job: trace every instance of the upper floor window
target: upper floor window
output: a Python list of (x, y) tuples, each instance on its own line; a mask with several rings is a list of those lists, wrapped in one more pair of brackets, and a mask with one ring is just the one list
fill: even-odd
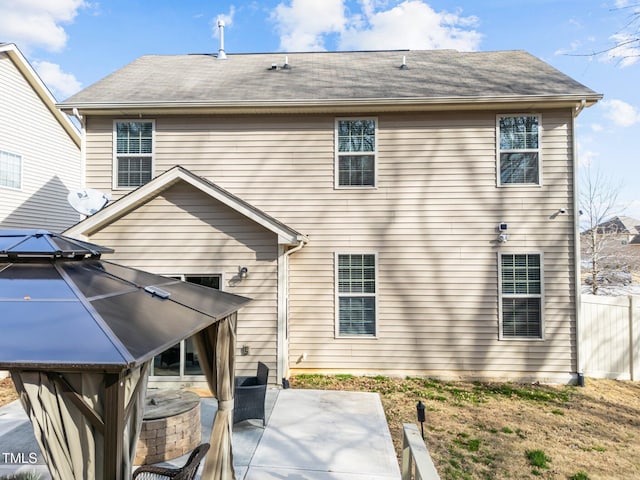
[(22, 189), (22, 156), (0, 150), (0, 187), (6, 187), (16, 189)]
[(376, 336), (376, 254), (336, 254), (336, 284), (338, 331), (338, 336)]
[(116, 121), (114, 125), (114, 132), (115, 142), (114, 147), (115, 169), (114, 188), (120, 188), (137, 187), (143, 185), (151, 180), (153, 169), (154, 121)]
[(543, 338), (542, 309), (542, 263), (540, 254), (505, 254), (499, 254), (501, 310), (501, 338), (522, 338), (539, 339)]
[(499, 185), (541, 185), (540, 138), (540, 115), (516, 115), (514, 116), (499, 116), (497, 121), (499, 181)]
[(376, 181), (376, 168), (375, 164), (376, 154), (376, 120), (372, 118), (364, 118), (360, 119), (336, 119), (336, 187), (375, 187)]

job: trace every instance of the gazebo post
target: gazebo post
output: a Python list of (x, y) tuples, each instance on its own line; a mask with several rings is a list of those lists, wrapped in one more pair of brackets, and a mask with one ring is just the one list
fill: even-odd
[(105, 374), (105, 381), (104, 430), (104, 465), (103, 478), (106, 480), (123, 480), (122, 471), (124, 439), (125, 395), (125, 385), (123, 372), (116, 374)]

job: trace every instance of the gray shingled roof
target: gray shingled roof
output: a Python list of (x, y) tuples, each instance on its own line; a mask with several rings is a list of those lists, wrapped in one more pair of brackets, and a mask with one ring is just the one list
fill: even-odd
[[(116, 105), (165, 105), (268, 104), (285, 102), (302, 105), (318, 102), (323, 103), (368, 100), (436, 101), (456, 99), (463, 100), (491, 98), (586, 98), (588, 102), (597, 101), (601, 96), (537, 58), (523, 51), (463, 52), (448, 50), (408, 51), (228, 54), (228, 60), (219, 60), (213, 55), (204, 54), (164, 56), (156, 55), (144, 56), (76, 94), (61, 104), (62, 108)], [(401, 69), (402, 57), (406, 56), (407, 69)], [(288, 56), (289, 68), (282, 67)]]

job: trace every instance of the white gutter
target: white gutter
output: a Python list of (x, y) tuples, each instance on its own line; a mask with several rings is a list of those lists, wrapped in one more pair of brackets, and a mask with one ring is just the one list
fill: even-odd
[(111, 113), (115, 110), (122, 114), (128, 111), (137, 112), (147, 110), (178, 109), (183, 108), (192, 110), (203, 109), (255, 110), (268, 109), (315, 108), (366, 107), (377, 109), (382, 107), (423, 108), (429, 107), (437, 109), (447, 108), (484, 108), (491, 104), (500, 105), (511, 104), (518, 104), (529, 105), (533, 108), (541, 103), (574, 105), (578, 102), (585, 102), (585, 106), (593, 105), (603, 97), (599, 93), (588, 97), (568, 94), (569, 95), (523, 95), (471, 97), (422, 97), (337, 99), (339, 98), (317, 99), (255, 100), (245, 100), (229, 99), (222, 101), (185, 101), (181, 100), (169, 101), (93, 102), (64, 102), (56, 105), (63, 110), (69, 110), (76, 108), (87, 111)]

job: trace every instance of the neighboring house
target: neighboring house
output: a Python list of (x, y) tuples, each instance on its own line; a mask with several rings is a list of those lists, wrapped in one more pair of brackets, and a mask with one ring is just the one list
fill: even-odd
[(626, 216), (616, 216), (596, 226), (597, 232), (610, 236), (623, 244), (636, 245), (640, 244), (640, 220)]
[(0, 228), (39, 228), (59, 232), (78, 222), (80, 216), (67, 203), (67, 194), (81, 186), (81, 135), (69, 118), (56, 107), (57, 102), (15, 44), (0, 42)]
[[(238, 369), (252, 371), (258, 358), (271, 364), (275, 382), (293, 372), (316, 372), (570, 381), (579, 371), (576, 342), (579, 259), (575, 196), (575, 119), (583, 107), (593, 105), (601, 96), (527, 53), (519, 51), (465, 53), (445, 50), (228, 55), (225, 61), (213, 55), (144, 56), (60, 104), (63, 111), (80, 111), (86, 132), (86, 185), (110, 193), (115, 201), (66, 232), (116, 249), (108, 258), (127, 265), (228, 290), (255, 299), (238, 315)], [(189, 341), (156, 358), (154, 379), (197, 381), (197, 359)]]

